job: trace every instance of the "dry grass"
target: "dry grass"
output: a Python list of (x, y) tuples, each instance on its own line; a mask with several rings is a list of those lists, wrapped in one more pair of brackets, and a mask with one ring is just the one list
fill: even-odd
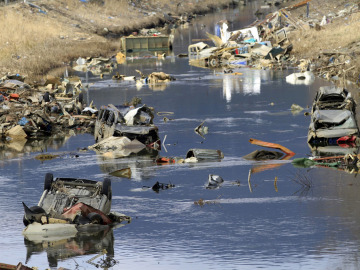
[[(11, 7), (7, 7), (0, 10), (0, 26), (2, 30), (0, 33), (0, 68), (1, 73), (14, 72), (20, 73), (31, 77), (44, 74), (49, 70), (62, 65), (72, 59), (81, 55), (86, 56), (87, 52), (95, 55), (101, 53), (110, 49), (111, 44), (105, 42), (98, 37), (96, 41), (86, 40), (86, 48), (78, 41), (78, 37), (76, 32), (55, 20), (51, 20), (46, 16), (40, 13), (30, 13), (28, 8), (21, 4), (18, 8)], [(104, 46), (99, 46), (100, 42), (103, 42)]]
[(153, 27), (161, 23), (163, 12), (179, 15), (185, 12), (208, 12), (210, 7), (215, 7), (229, 3), (230, 0), (223, 1), (203, 0), (196, 4), (196, 0), (181, 2), (166, 0), (148, 0), (140, 1), (136, 6), (130, 5), (128, 0), (104, 0), (104, 5), (93, 3), (84, 3), (80, 1), (66, 0), (51, 0), (43, 1), (39, 0), (35, 2), (46, 14), (41, 13), (37, 8), (32, 8), (23, 3), (8, 6), (0, 8), (0, 58), (0, 75), (7, 73), (18, 73), (28, 76), (30, 83), (34, 78), (45, 76), (50, 70), (65, 66), (69, 61), (81, 56), (109, 56), (118, 50), (119, 42), (115, 39), (105, 39), (106, 34), (111, 33), (113, 37), (128, 33), (146, 27)]
[(332, 51), (341, 49), (359, 41), (360, 39), (360, 31), (358, 30), (360, 18), (360, 13), (354, 13), (345, 20), (336, 20), (332, 23), (325, 26), (319, 31), (314, 30), (316, 29), (311, 29), (307, 31), (298, 31), (290, 33), (290, 38), (293, 44), (294, 48), (292, 53), (306, 57), (312, 57), (316, 55), (321, 51)]
[(343, 63), (350, 60), (349, 64), (337, 66), (339, 67), (332, 70), (328, 69), (324, 71), (330, 71), (329, 76), (337, 75), (344, 79), (359, 83), (360, 65), (360, 59), (356, 56), (360, 54), (360, 46), (358, 46), (360, 39), (360, 32), (358, 28), (360, 20), (360, 13), (358, 12), (348, 15), (348, 16), (335, 19), (330, 23), (324, 26), (318, 31), (313, 28), (306, 31), (294, 31), (289, 34), (289, 38), (293, 46), (292, 54), (298, 59), (310, 59), (319, 68), (329, 65), (329, 58), (324, 56), (321, 52), (340, 52), (344, 54), (336, 58), (334, 63), (335, 65)]

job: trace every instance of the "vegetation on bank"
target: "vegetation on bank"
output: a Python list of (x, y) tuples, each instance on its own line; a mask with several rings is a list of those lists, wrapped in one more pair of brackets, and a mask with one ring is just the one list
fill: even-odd
[(63, 67), (70, 61), (79, 57), (96, 56), (109, 56), (115, 53), (119, 47), (119, 37), (144, 28), (154, 27), (165, 23), (164, 13), (179, 16), (183, 14), (200, 13), (206, 13), (213, 9), (231, 4), (232, 0), (219, 1), (211, 0), (190, 0), (186, 1), (156, 0), (133, 1), (127, 0), (79, 1), (69, 0), (36, 1), (33, 5), (22, 3), (5, 6), (0, 9), (0, 48), (0, 75), (11, 73), (18, 73), (26, 76), (29, 83), (44, 76), (52, 70)]
[[(307, 7), (306, 5), (291, 11), (292, 16), (297, 19), (313, 25), (311, 29), (293, 31), (289, 33), (289, 37), (293, 46), (291, 53), (292, 57), (299, 59), (305, 59), (311, 63), (316, 74), (321, 76), (323, 75), (329, 80), (328, 76), (336, 76), (343, 80), (338, 83), (343, 83), (346, 79), (359, 84), (360, 80), (360, 60), (358, 56), (360, 53), (360, 32), (358, 29), (360, 24), (359, 1), (353, 0), (348, 1), (328, 0), (311, 0), (309, 3), (309, 13), (307, 17)], [(320, 26), (321, 22), (326, 17), (327, 24)]]
[[(44, 77), (48, 74), (57, 75), (62, 71), (69, 62), (80, 57), (110, 56), (117, 53), (120, 45), (119, 38), (123, 35), (127, 35), (144, 28), (163, 26), (166, 22), (165, 16), (169, 14), (176, 16), (206, 13), (232, 4), (233, 0), (190, 0), (184, 1), (156, 0), (40, 0), (31, 4), (19, 3), (6, 6), (0, 8), (0, 71), (0, 76), (10, 73), (18, 73), (27, 77), (27, 82), (31, 83)], [(319, 69), (329, 64), (323, 53), (334, 52), (342, 56), (335, 61), (350, 63), (345, 66), (338, 65), (343, 69), (347, 79), (358, 82), (360, 71), (360, 61), (357, 56), (360, 52), (360, 32), (358, 28), (360, 20), (360, 12), (353, 12), (333, 20), (322, 27), (317, 27), (299, 31), (292, 31), (289, 35), (293, 48), (290, 56), (299, 59), (308, 59)], [(320, 0), (310, 0), (310, 16), (306, 16), (306, 5), (291, 11), (293, 17), (306, 22), (310, 20), (320, 22), (323, 16), (340, 11), (356, 1)], [(341, 74), (337, 70), (334, 74)], [(284, 5), (291, 4), (287, 1)]]

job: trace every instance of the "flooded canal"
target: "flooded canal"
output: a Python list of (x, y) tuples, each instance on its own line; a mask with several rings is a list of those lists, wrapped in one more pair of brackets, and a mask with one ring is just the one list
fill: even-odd
[[(176, 81), (158, 87), (138, 86), (134, 82), (114, 81), (109, 74), (101, 80), (90, 73), (80, 75), (91, 84), (86, 98), (98, 106), (110, 104), (122, 104), (136, 96), (142, 98), (142, 103), (152, 107), (159, 113), (154, 120), (159, 129), (160, 138), (165, 143), (158, 155), (166, 157), (185, 157), (188, 150), (193, 148), (220, 149), (225, 155), (221, 162), (205, 162), (190, 164), (156, 165), (152, 154), (116, 159), (103, 159), (91, 151), (80, 150), (95, 143), (93, 135), (89, 134), (53, 139), (46, 142), (35, 141), (1, 148), (0, 203), (1, 221), (0, 262), (15, 264), (20, 262), (43, 269), (47, 268), (90, 269), (105, 268), (105, 260), (112, 269), (310, 269), (358, 269), (360, 250), (359, 184), (357, 175), (329, 168), (295, 168), (289, 159), (272, 163), (257, 163), (242, 159), (244, 155), (263, 148), (249, 143), (250, 138), (281, 144), (295, 152), (295, 158), (313, 155), (307, 143), (307, 131), (311, 119), (303, 113), (293, 114), (290, 109), (293, 103), (305, 108), (311, 105), (318, 87), (330, 84), (317, 78), (312, 85), (293, 85), (286, 83), (285, 78), (292, 70), (269, 71), (243, 68), (238, 70), (242, 75), (223, 74), (221, 70), (212, 70), (189, 66), (189, 58), (177, 58), (177, 54), (187, 52), (188, 45), (194, 43), (193, 39), (204, 39), (206, 31), (213, 33), (216, 22), (227, 17), (233, 29), (244, 27), (255, 20), (252, 14), (258, 7), (255, 1), (245, 9), (231, 9), (196, 19), (190, 27), (176, 29), (173, 53), (164, 59), (135, 57), (129, 59), (116, 70), (121, 74), (138, 75), (136, 69), (148, 74), (154, 71), (163, 71), (175, 77)], [(48, 171), (56, 177), (75, 177), (99, 180), (109, 177), (112, 181), (112, 210), (131, 216), (133, 222), (110, 231), (64, 239), (25, 239), (21, 233), (24, 227), (22, 200), (29, 205), (36, 205), (43, 191), (44, 177)], [(219, 175), (225, 180), (218, 189), (206, 189), (209, 174)], [(132, 171), (132, 179), (108, 176), (111, 171), (129, 167)], [(172, 183), (175, 187), (157, 192), (150, 189), (157, 181), (164, 184)], [(52, 160), (40, 161), (34, 158), (40, 153), (51, 153), (60, 155)], [(202, 137), (193, 131), (204, 120), (209, 132)], [(310, 187), (297, 183), (296, 179), (305, 179)], [(163, 121), (163, 112), (172, 112), (165, 117), (173, 120)], [(90, 260), (105, 249), (107, 254)], [(248, 182), (250, 169), (252, 173)]]

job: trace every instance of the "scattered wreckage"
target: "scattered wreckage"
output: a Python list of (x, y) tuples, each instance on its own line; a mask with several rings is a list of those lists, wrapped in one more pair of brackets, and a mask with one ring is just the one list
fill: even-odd
[[(256, 161), (257, 163), (254, 164), (253, 168), (250, 169), (249, 174), (248, 181), (250, 182), (250, 177), (252, 173), (256, 173), (258, 172), (276, 168), (285, 164), (281, 162), (282, 161), (286, 161), (292, 158), (295, 154), (294, 152), (287, 148), (279, 144), (267, 142), (252, 138), (248, 140), (252, 144), (264, 147), (275, 149), (282, 151), (282, 153), (277, 151), (272, 150), (272, 151), (261, 149), (263, 150), (256, 150), (242, 157), (245, 158), (243, 159)], [(281, 161), (278, 162), (270, 163), (271, 160), (275, 161)]]
[(224, 157), (224, 156), (223, 152), (219, 150), (209, 149), (204, 149), (194, 148), (188, 150), (185, 158), (171, 157), (159, 157), (155, 159), (156, 164), (161, 165), (167, 164), (182, 163), (193, 163), (200, 162), (217, 161), (221, 161)]
[(206, 34), (214, 43), (216, 47), (211, 47), (203, 42), (193, 44), (188, 47), (189, 60), (189, 64), (195, 66), (209, 68), (218, 68), (222, 67), (231, 68), (235, 68), (247, 66), (267, 68), (272, 67), (281, 66), (280, 58), (288, 58), (288, 53), (292, 50), (292, 45), (288, 39), (286, 30), (280, 27), (280, 23), (277, 31), (273, 31), (272, 36), (266, 35), (263, 29), (265, 22), (256, 24), (243, 29), (232, 31), (228, 31), (228, 21), (222, 21), (218, 24), (219, 30), (216, 36), (208, 33)]
[[(203, 42), (192, 44), (188, 47), (189, 61), (190, 65), (205, 68), (238, 68), (246, 66), (248, 67), (263, 68), (282, 69), (288, 66), (296, 66), (302, 71), (287, 77), (287, 82), (294, 84), (310, 84), (315, 80), (312, 71), (321, 76), (329, 79), (347, 77), (352, 73), (357, 74), (355, 71), (355, 66), (351, 64), (355, 61), (355, 53), (353, 56), (348, 52), (323, 52), (319, 55), (319, 59), (311, 61), (307, 59), (298, 60), (294, 56), (290, 57), (293, 46), (288, 37), (288, 33), (294, 30), (307, 30), (311, 28), (318, 30), (321, 26), (312, 19), (304, 22), (304, 18), (301, 13), (301, 18), (296, 18), (290, 13), (295, 9), (306, 6), (308, 1), (303, 1), (280, 9), (267, 15), (264, 19), (258, 20), (243, 29), (229, 31), (229, 23), (225, 20), (219, 21), (215, 28), (215, 35), (207, 33), (208, 38), (212, 40), (215, 46), (211, 47), (207, 44)], [(358, 5), (348, 5), (347, 10), (343, 10), (338, 14), (348, 14), (358, 9)], [(320, 25), (324, 25), (328, 22), (325, 15)]]
[(220, 186), (224, 181), (222, 177), (218, 175), (210, 174), (209, 173), (208, 181), (206, 187), (206, 189), (216, 189), (220, 187)]
[(21, 81), (13, 79), (8, 79), (9, 75), (1, 79), (0, 85), (0, 136), (8, 141), (15, 140), (23, 140), (62, 133), (66, 130), (86, 131), (94, 126), (95, 121), (92, 117), (93, 114), (85, 111), (83, 98), (82, 87), (80, 79), (76, 77), (68, 77), (61, 81), (59, 78), (48, 76), (44, 86), (36, 89)]
[(144, 105), (136, 108), (132, 106), (115, 106), (111, 104), (110, 105), (101, 107), (98, 114), (95, 124), (94, 135), (96, 142), (99, 142), (110, 137), (125, 137), (132, 141), (136, 140), (140, 143), (146, 146), (158, 149), (160, 146), (160, 140), (158, 134), (158, 128), (153, 123), (154, 114), (152, 109)]
[(94, 75), (102, 76), (105, 74), (109, 74), (114, 71), (113, 70), (117, 68), (117, 62), (114, 61), (110, 58), (99, 57), (95, 58), (89, 57), (85, 58), (79, 57), (73, 64), (72, 68), (77, 71), (85, 72), (89, 71), (90, 72)]
[(23, 203), (25, 213), (23, 220), (25, 227), (22, 234), (26, 237), (33, 235), (40, 235), (46, 237), (58, 235), (66, 235), (70, 237), (82, 232), (98, 230), (103, 230), (122, 222), (130, 222), (131, 218), (122, 214), (115, 212), (110, 212), (112, 196), (111, 182), (108, 178), (101, 182), (85, 179), (69, 178), (53, 178), (52, 173), (46, 173), (44, 183), (44, 191), (37, 206), (28, 207)]
[(306, 168), (312, 167), (331, 168), (343, 171), (350, 173), (359, 173), (360, 164), (359, 155), (355, 154), (345, 154), (347, 155), (342, 155), (322, 157), (299, 158), (293, 159), (292, 163), (295, 167)]

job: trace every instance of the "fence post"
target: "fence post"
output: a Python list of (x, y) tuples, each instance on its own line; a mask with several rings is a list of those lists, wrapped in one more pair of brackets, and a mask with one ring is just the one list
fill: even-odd
[(309, 7), (310, 3), (308, 1), (307, 3), (307, 17), (309, 17)]

